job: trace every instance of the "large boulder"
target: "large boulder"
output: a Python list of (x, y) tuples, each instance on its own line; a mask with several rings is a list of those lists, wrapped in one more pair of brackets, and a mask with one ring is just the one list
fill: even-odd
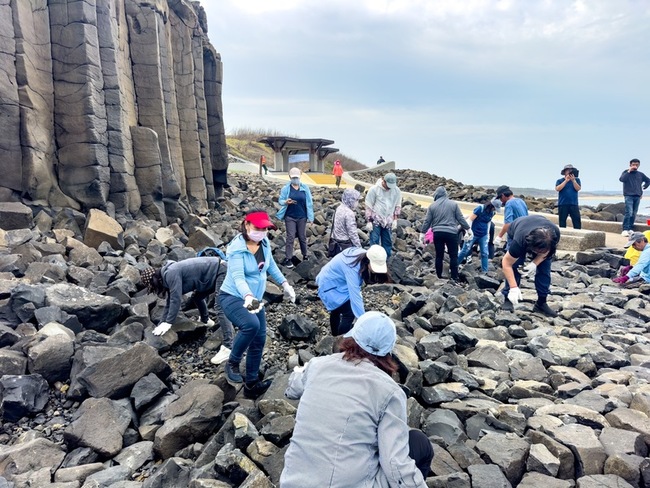
[(18, 443), (14, 445), (0, 449), (0, 472), (7, 480), (12, 481), (16, 476), (45, 468), (52, 470), (57, 469), (65, 457), (65, 452), (61, 447), (46, 439), (40, 437), (23, 443)]
[(49, 387), (47, 382), (41, 375), (35, 374), (30, 375), (7, 375), (0, 377), (0, 410), (4, 419), (11, 422), (14, 422), (25, 416), (42, 411), (47, 403), (49, 398)]
[(104, 212), (94, 208), (90, 210), (86, 223), (86, 227), (84, 235), (84, 242), (86, 245), (97, 249), (102, 242), (107, 242), (114, 249), (124, 249), (123, 228), (119, 223)]
[(5, 230), (28, 229), (32, 226), (32, 220), (33, 216), (32, 211), (29, 207), (19, 202), (0, 202), (0, 228)]
[(45, 293), (45, 305), (57, 307), (68, 314), (75, 315), (85, 328), (105, 332), (115, 325), (122, 312), (122, 307), (117, 299), (97, 294), (79, 286), (62, 283), (46, 288)]

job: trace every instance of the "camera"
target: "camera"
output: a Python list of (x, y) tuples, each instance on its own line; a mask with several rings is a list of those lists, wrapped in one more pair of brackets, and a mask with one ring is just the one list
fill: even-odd
[(579, 170), (575, 168), (573, 168), (572, 170), (571, 168), (570, 174), (577, 178), (578, 176), (579, 178)]

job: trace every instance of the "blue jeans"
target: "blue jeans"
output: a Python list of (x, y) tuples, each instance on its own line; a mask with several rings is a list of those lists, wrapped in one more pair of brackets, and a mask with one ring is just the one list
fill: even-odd
[(623, 230), (633, 230), (636, 217), (640, 203), (641, 197), (639, 196), (628, 195), (624, 196), (625, 206), (625, 214), (622, 227)]
[(487, 272), (488, 270), (489, 251), (488, 250), (488, 240), (489, 236), (487, 234), (482, 237), (476, 237), (475, 235), (471, 241), (466, 241), (458, 257), (458, 262), (462, 263), (467, 256), (471, 254), (471, 250), (474, 244), (478, 242), (480, 250), (481, 260), (481, 267), (483, 272)]
[[(539, 299), (545, 299), (550, 294), (551, 274), (551, 267), (552, 259), (548, 258), (538, 265), (536, 270), (535, 279), (534, 277), (535, 288)], [(520, 286), (521, 276), (518, 269), (525, 261), (525, 256), (518, 259), (513, 266), (513, 271), (517, 285)], [(510, 288), (508, 281), (506, 280), (504, 288), (502, 292), (506, 299)]]
[(239, 331), (235, 338), (230, 355), (229, 361), (239, 364), (246, 352), (246, 362), (245, 383), (254, 383), (258, 381), (258, 375), (263, 351), (266, 339), (266, 321), (264, 308), (256, 314), (252, 314), (243, 306), (244, 300), (238, 297), (225, 293), (220, 293), (219, 298), (220, 304), (226, 316)]
[(380, 244), (386, 251), (387, 257), (391, 257), (392, 247), (392, 234), (391, 227), (385, 228), (373, 223), (373, 228), (370, 234), (370, 245)]

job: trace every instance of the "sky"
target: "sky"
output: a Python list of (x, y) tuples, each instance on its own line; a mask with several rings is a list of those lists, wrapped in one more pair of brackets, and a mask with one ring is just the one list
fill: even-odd
[(241, 128), (266, 130), (295, 137), (331, 139), (344, 154), (372, 167), (380, 155), (401, 169), (418, 169), (468, 184), (553, 189), (565, 163), (579, 168), (583, 191), (621, 190), (620, 175), (635, 157), (650, 176), (650, 43), (647, 38), (650, 22), (650, 1), (638, 0), (200, 0), (208, 17), (208, 37), (222, 57), (224, 78), (222, 100), (227, 133)]

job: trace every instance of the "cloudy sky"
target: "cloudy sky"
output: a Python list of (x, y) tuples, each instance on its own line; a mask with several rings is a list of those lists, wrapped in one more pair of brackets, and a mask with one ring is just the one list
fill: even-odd
[(642, 0), (200, 0), (208, 15), (209, 37), (222, 57), (224, 72), (223, 103), (227, 131), (243, 128), (270, 130), (293, 136), (332, 139), (341, 152), (371, 166), (380, 156), (397, 162), (397, 167), (423, 170), (470, 184), (525, 186), (552, 189), (563, 165), (570, 163), (580, 169), (584, 190), (620, 190), (618, 178), (633, 157), (641, 160), (641, 169), (650, 174), (650, 43), (647, 38), (650, 22), (650, 2)]

